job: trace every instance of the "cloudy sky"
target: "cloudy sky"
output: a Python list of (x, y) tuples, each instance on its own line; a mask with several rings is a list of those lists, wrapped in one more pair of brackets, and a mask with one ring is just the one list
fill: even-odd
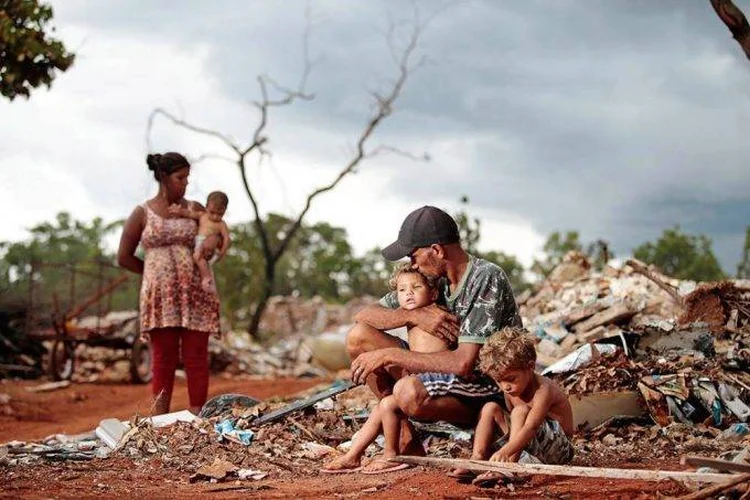
[[(368, 160), (336, 190), (320, 197), (309, 214), (309, 221), (324, 220), (346, 228), (357, 251), (392, 242), (406, 213), (426, 203), (456, 211), (461, 195), (469, 195), (471, 212), (483, 219), (483, 248), (511, 252), (528, 265), (552, 230), (580, 230), (584, 242), (604, 237), (621, 257), (676, 223), (689, 232), (709, 234), (725, 271), (734, 272), (750, 217), (747, 126), (750, 121), (750, 64), (706, 0), (468, 1), (418, 3), (421, 20), (431, 18), (420, 39), (417, 56), (427, 60), (410, 78), (392, 116), (375, 135), (370, 147), (384, 145), (432, 157), (427, 163), (388, 153)], [(29, 101), (0, 102), (0, 211), (0, 240), (24, 239), (28, 227), (66, 209), (84, 221), (98, 215), (110, 220), (124, 217), (157, 189), (145, 166), (147, 117), (153, 108), (162, 107), (198, 125), (218, 129), (242, 143), (250, 139), (258, 118), (252, 103), (260, 97), (256, 76), (266, 73), (285, 86), (295, 87), (302, 73), (304, 26), (311, 25), (308, 49), (315, 64), (306, 89), (317, 98), (272, 112), (268, 132), (271, 160), (259, 165), (251, 159), (250, 179), (264, 210), (297, 214), (310, 190), (331, 181), (351, 156), (354, 144), (373, 109), (371, 91), (386, 89), (397, 73), (386, 42), (389, 24), (396, 26), (395, 45), (402, 48), (415, 13), (409, 2), (372, 0), (248, 1), (59, 0), (52, 2), (58, 34), (77, 55), (75, 66), (56, 80), (50, 91), (38, 90)], [(220, 188), (230, 194), (229, 223), (249, 220), (252, 212), (235, 165), (212, 159), (194, 166), (188, 196), (201, 201), (209, 191)], [(156, 122), (151, 137), (155, 151), (177, 150), (192, 156), (229, 153), (217, 141), (178, 129), (163, 120)], [(739, 0), (738, 5), (750, 14), (750, 2)]]

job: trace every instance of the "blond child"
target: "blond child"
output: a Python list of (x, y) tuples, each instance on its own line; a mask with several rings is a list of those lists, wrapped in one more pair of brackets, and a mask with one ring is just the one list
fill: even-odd
[[(503, 392), (507, 415), (498, 402), (488, 402), (483, 406), (475, 432), (471, 459), (505, 462), (518, 462), (554, 464), (567, 464), (572, 459), (574, 451), (570, 439), (574, 431), (571, 406), (565, 393), (553, 381), (534, 372), (536, 357), (534, 340), (520, 328), (508, 327), (492, 335), (482, 348), (479, 355), (481, 371), (493, 378)], [(474, 479), (474, 484), (484, 484), (501, 479), (497, 473), (487, 472)], [(470, 479), (473, 474), (466, 469), (455, 469), (451, 476)], [(500, 428), (504, 434), (495, 445), (500, 447), (490, 456), (496, 429)]]
[(196, 236), (193, 255), (193, 259), (199, 269), (201, 276), (201, 285), (205, 292), (212, 292), (215, 288), (210, 265), (223, 258), (229, 248), (230, 240), (229, 232), (226, 223), (222, 220), (228, 205), (228, 198), (226, 194), (220, 191), (215, 191), (208, 194), (205, 211), (198, 211), (175, 206), (168, 207), (170, 214), (180, 217), (191, 218), (198, 221), (198, 232)]
[[(388, 395), (380, 401), (356, 436), (349, 451), (344, 455), (329, 462), (320, 469), (324, 473), (347, 473), (361, 471), (365, 474), (380, 474), (407, 468), (408, 464), (396, 464), (388, 462), (388, 458), (397, 456), (402, 422), (405, 417), (401, 412), (393, 395)], [(438, 292), (434, 283), (416, 270), (411, 269), (410, 263), (404, 263), (396, 267), (390, 281), (391, 288), (396, 291), (399, 305), (403, 309), (410, 310), (430, 305), (437, 299)], [(408, 349), (417, 352), (435, 352), (447, 349), (445, 342), (414, 326), (408, 333)], [(361, 460), (367, 447), (374, 441), (382, 430), (385, 440), (384, 453), (362, 468)]]

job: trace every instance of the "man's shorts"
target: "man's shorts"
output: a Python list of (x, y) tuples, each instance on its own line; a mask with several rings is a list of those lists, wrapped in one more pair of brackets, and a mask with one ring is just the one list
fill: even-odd
[[(568, 463), (572, 460), (574, 453), (574, 449), (572, 444), (562, 428), (561, 424), (557, 420), (551, 419), (545, 419), (538, 429), (535, 436), (522, 452), (519, 458), (519, 463), (541, 463), (553, 465), (563, 465)], [(495, 443), (498, 449), (507, 443), (507, 436), (504, 436)]]
[[(422, 383), (430, 397), (437, 397), (452, 396), (471, 403), (482, 403), (492, 400), (497, 400), (504, 404), (502, 393), (499, 388), (491, 378), (478, 372), (470, 380), (451, 373), (424, 372), (412, 375)], [(397, 337), (401, 348), (409, 350), (408, 342)]]

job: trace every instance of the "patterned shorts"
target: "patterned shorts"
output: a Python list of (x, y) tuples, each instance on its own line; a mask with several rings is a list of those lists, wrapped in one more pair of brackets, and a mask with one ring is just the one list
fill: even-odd
[[(483, 403), (489, 400), (496, 400), (504, 406), (504, 402), (501, 391), (492, 379), (480, 373), (469, 379), (450, 373), (427, 372), (423, 373), (413, 374), (423, 385), (430, 397), (437, 397), (452, 396), (472, 402)], [(398, 339), (401, 348), (409, 350), (409, 345), (404, 339)]]
[[(546, 419), (539, 428), (535, 436), (522, 452), (519, 458), (519, 463), (541, 463), (553, 465), (561, 465), (569, 463), (572, 459), (574, 454), (574, 449), (569, 439), (558, 421), (551, 419)], [(495, 443), (498, 448), (507, 443), (507, 436), (504, 436)]]
[(484, 402), (488, 400), (497, 398), (502, 399), (502, 394), (499, 388), (492, 380), (487, 377), (479, 375), (471, 379), (467, 379), (451, 373), (421, 373), (413, 375), (422, 383), (430, 397), (434, 397), (453, 396), (458, 398)]

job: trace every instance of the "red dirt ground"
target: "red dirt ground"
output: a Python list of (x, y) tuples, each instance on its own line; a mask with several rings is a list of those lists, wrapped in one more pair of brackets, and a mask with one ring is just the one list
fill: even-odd
[[(514, 492), (502, 488), (489, 490), (457, 483), (438, 469), (416, 468), (381, 476), (351, 475), (323, 476), (311, 471), (311, 476), (292, 479), (270, 478), (253, 482), (212, 484), (188, 482), (188, 477), (160, 467), (158, 459), (139, 464), (120, 457), (88, 462), (66, 462), (24, 467), (0, 467), (0, 498), (196, 498), (303, 498), (308, 499), (341, 498), (403, 499), (428, 498), (598, 498), (615, 499), (652, 498), (658, 495), (677, 495), (687, 490), (673, 482), (658, 483), (541, 476), (534, 477), (527, 483), (517, 485)], [(0, 392), (10, 394), (14, 417), (0, 416), (0, 443), (15, 439), (25, 441), (37, 439), (56, 433), (73, 434), (92, 430), (102, 418), (112, 417), (127, 419), (137, 411), (143, 414), (148, 412), (150, 396), (148, 386), (77, 384), (51, 393), (28, 393), (24, 388), (40, 382), (2, 382)], [(242, 393), (261, 399), (277, 396), (289, 396), (325, 381), (318, 379), (234, 380), (211, 378), (210, 395), (232, 392)], [(185, 382), (177, 380), (172, 410), (184, 408), (187, 403)], [(679, 468), (676, 456), (673, 461), (648, 461), (645, 468)], [(601, 466), (643, 468), (645, 464), (609, 463)]]

